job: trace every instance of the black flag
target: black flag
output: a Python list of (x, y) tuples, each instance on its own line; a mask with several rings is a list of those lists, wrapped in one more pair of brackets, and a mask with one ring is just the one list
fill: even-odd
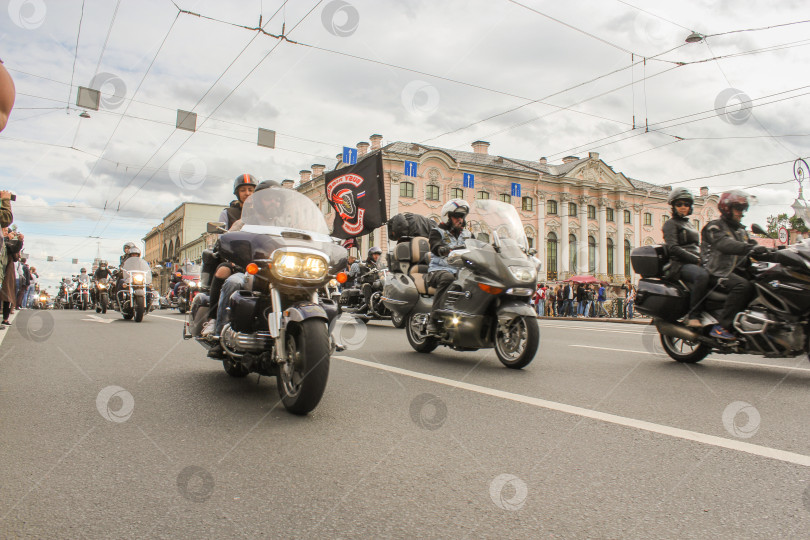
[(327, 199), (336, 212), (332, 235), (344, 239), (352, 238), (366, 234), (381, 226), (387, 219), (383, 177), (382, 157), (381, 152), (374, 156), (370, 156), (354, 165), (330, 172), (325, 175), (325, 186)]

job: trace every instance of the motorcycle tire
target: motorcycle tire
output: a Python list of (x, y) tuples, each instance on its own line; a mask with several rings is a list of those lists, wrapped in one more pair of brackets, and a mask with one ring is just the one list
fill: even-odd
[(521, 369), (527, 366), (535, 358), (539, 344), (540, 332), (536, 317), (516, 317), (509, 325), (509, 336), (501, 331), (501, 324), (497, 326), (494, 342), (495, 351), (498, 358), (504, 366), (513, 369)]
[(101, 313), (101, 307), (97, 306), (96, 309), (96, 313)]
[(185, 314), (187, 310), (185, 306), (186, 305), (182, 305), (178, 307), (178, 310), (180, 314)]
[(142, 297), (135, 297), (135, 309), (134, 318), (135, 322), (141, 322), (143, 319), (145, 311), (145, 299)]
[(130, 312), (131, 313), (122, 313), (124, 319), (126, 320), (130, 320), (132, 319), (134, 314)]
[(101, 314), (105, 314), (107, 310), (108, 298), (104, 295), (101, 300)]
[(81, 304), (81, 308), (79, 308), (83, 311), (86, 311), (88, 308), (88, 303), (86, 300), (82, 300)]
[(409, 343), (414, 350), (420, 353), (431, 353), (438, 345), (438, 340), (434, 337), (422, 336), (418, 331), (419, 323), (415, 320), (418, 314), (412, 313), (406, 317), (406, 333)]
[[(664, 335), (660, 335), (661, 343), (664, 349), (671, 358), (680, 363), (697, 363), (704, 359), (711, 351), (711, 347), (703, 343), (695, 343), (678, 338)], [(686, 351), (684, 347), (688, 348)]]
[(394, 327), (400, 329), (404, 328), (407, 320), (405, 316), (399, 315), (392, 311), (391, 320)]
[(328, 377), (331, 351), (328, 327), (321, 319), (307, 319), (299, 323), (288, 326), (286, 338), (287, 361), (280, 365), (277, 377), (277, 388), (283, 404), (288, 411), (297, 415), (306, 415), (318, 405), (324, 393)]
[(245, 377), (250, 373), (249, 370), (240, 363), (230, 358), (223, 358), (223, 366), (227, 374), (232, 377), (237, 378), (241, 378)]

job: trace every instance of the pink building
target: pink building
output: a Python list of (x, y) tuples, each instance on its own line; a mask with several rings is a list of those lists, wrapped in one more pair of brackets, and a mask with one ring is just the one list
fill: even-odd
[[(472, 142), (472, 152), (466, 152), (405, 142), (394, 142), (382, 147), (382, 135), (372, 135), (369, 142), (357, 143), (359, 161), (378, 152), (382, 152), (389, 217), (401, 212), (413, 212), (438, 220), (443, 203), (453, 198), (492, 198), (513, 204), (522, 218), (529, 244), (543, 263), (542, 280), (562, 280), (577, 274), (589, 274), (614, 283), (622, 283), (626, 276), (635, 280), (630, 263), (630, 252), (634, 247), (662, 242), (661, 226), (671, 213), (666, 201), (671, 188), (636, 180), (616, 171), (591, 151), (587, 157), (568, 156), (555, 165), (542, 158), (532, 161), (488, 154), (489, 143), (481, 141)], [(324, 165), (312, 165), (310, 170), (301, 171), (297, 190), (307, 195), (319, 205), (330, 224), (334, 215), (324, 195)], [(716, 195), (710, 195), (707, 188), (701, 188), (696, 200), (693, 218), (698, 228), (718, 216)], [(360, 240), (361, 254), (370, 246), (388, 247), (385, 227)], [(417, 162), (417, 176), (405, 176), (405, 160)], [(474, 175), (474, 188), (465, 188), (463, 184), (464, 172)], [(520, 196), (512, 196), (514, 184), (519, 186)], [(284, 186), (293, 187), (293, 181), (285, 181)], [(338, 168), (344, 167), (338, 154)], [(477, 235), (488, 231), (472, 230)]]

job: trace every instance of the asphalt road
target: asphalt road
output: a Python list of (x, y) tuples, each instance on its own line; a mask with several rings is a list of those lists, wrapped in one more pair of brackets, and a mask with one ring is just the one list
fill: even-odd
[(307, 417), (290, 416), (280, 405), (273, 378), (232, 379), (193, 342), (181, 341), (182, 317), (169, 311), (154, 312), (138, 325), (115, 314), (22, 311), (0, 347), (0, 537), (75, 538), (281, 537), (288, 538), (465, 538), (805, 538), (810, 527), (810, 424), (807, 410), (810, 363), (806, 358), (778, 360), (749, 357), (711, 357), (697, 365), (681, 365), (662, 357), (653, 331), (644, 326), (574, 321), (541, 320), (541, 350), (532, 364), (520, 372), (503, 368), (492, 351), (458, 353), (442, 347), (427, 356), (412, 352), (402, 331), (385, 324), (342, 324), (338, 330), (349, 348), (332, 359), (329, 385), (321, 405)]

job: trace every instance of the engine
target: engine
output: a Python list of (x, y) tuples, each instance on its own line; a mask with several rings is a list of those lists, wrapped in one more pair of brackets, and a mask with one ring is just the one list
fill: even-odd
[(267, 350), (271, 347), (273, 338), (267, 332), (243, 333), (234, 331), (229, 324), (226, 324), (221, 335), (223, 343), (227, 349), (238, 353), (249, 352), (253, 352), (257, 353)]
[(803, 352), (806, 338), (803, 326), (798, 323), (781, 322), (776, 314), (760, 309), (752, 309), (740, 313), (735, 320), (734, 325), (736, 329), (748, 337), (750, 342), (758, 349), (767, 354), (772, 353), (797, 354)]

